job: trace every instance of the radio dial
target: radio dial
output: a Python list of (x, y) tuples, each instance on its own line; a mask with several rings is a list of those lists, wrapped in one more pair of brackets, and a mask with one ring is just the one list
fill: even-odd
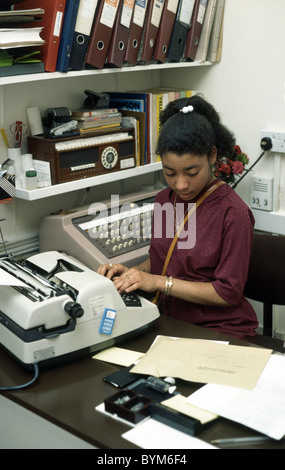
[(110, 146), (105, 148), (101, 155), (101, 162), (105, 169), (113, 169), (115, 166), (118, 160), (118, 154), (115, 148)]

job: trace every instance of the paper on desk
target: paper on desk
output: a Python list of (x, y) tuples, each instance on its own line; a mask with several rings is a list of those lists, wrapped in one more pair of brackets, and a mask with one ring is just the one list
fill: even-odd
[(205, 424), (219, 417), (217, 414), (204, 410), (196, 406), (191, 405), (186, 399), (188, 398), (182, 395), (178, 394), (168, 399), (163, 401), (162, 404), (163, 405), (175, 410), (188, 416), (194, 418), (198, 420), (203, 424)]
[(187, 402), (191, 404), (218, 414), (221, 416), (247, 426), (272, 438), (279, 440), (285, 435), (285, 357), (278, 355), (272, 355), (264, 369), (257, 384), (253, 390), (243, 390), (238, 388), (232, 387), (209, 384), (201, 388), (187, 398)]
[(158, 377), (164, 377), (169, 376), (200, 383), (213, 383), (251, 389), (255, 386), (261, 373), (265, 366), (270, 356), (272, 351), (264, 348), (246, 347), (236, 346), (201, 340), (202, 341), (183, 338), (175, 339), (161, 336), (157, 340), (151, 347), (145, 355), (131, 370), (132, 373), (146, 374)]
[(186, 434), (171, 427), (161, 423), (151, 418), (150, 418), (122, 435), (123, 438), (144, 449), (217, 449), (216, 447), (197, 438)]
[(91, 358), (96, 359), (127, 367), (137, 362), (144, 354), (144, 353), (139, 352), (125, 349), (116, 347), (110, 347), (98, 353)]

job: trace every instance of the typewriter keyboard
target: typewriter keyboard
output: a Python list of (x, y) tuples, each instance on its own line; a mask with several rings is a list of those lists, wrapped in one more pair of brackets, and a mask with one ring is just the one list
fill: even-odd
[(130, 203), (128, 209), (113, 215), (110, 212), (107, 217), (99, 219), (95, 218), (83, 221), (78, 219), (73, 222), (83, 233), (108, 259), (140, 248), (149, 245), (151, 236), (153, 209), (153, 199), (140, 205)]

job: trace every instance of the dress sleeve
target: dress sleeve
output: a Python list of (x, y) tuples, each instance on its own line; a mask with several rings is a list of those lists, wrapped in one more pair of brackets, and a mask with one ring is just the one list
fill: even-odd
[(237, 207), (230, 206), (225, 215), (222, 247), (220, 259), (215, 271), (215, 280), (212, 284), (218, 294), (226, 301), (234, 305), (238, 305), (242, 297), (248, 273), (248, 269), (252, 250), (254, 219), (252, 213), (249, 208), (245, 206)]

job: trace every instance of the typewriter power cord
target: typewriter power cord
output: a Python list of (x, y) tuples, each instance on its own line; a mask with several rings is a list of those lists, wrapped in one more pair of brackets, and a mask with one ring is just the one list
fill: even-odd
[(21, 390), (30, 386), (35, 383), (39, 376), (39, 367), (37, 363), (33, 363), (35, 364), (32, 364), (34, 368), (34, 376), (32, 380), (22, 385), (16, 386), (4, 387), (0, 387), (0, 391), (14, 391)]

